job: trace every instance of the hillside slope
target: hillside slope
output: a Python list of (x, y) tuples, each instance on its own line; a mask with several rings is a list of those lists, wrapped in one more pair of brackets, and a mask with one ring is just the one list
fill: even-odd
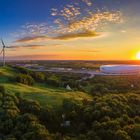
[(15, 69), (10, 67), (1, 67), (0, 70), (0, 84), (4, 86), (6, 90), (7, 93), (13, 94), (17, 93), (21, 93), (24, 99), (25, 98), (38, 101), (42, 106), (51, 106), (55, 108), (60, 106), (62, 103), (63, 99), (67, 98), (72, 99), (79, 101), (80, 101), (86, 98), (90, 100), (91, 98), (92, 97), (87, 94), (82, 92), (74, 91), (67, 91), (66, 89), (50, 87), (45, 84), (40, 84), (36, 83), (32, 86), (28, 86), (23, 84), (13, 82), (9, 79), (11, 79), (16, 76), (17, 73)]

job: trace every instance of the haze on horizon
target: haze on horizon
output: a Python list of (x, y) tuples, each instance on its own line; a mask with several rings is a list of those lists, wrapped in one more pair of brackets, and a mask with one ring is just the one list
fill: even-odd
[(0, 0), (0, 35), (5, 41), (8, 47), (6, 50), (6, 54), (8, 59), (30, 59), (34, 60), (38, 59), (43, 60), (122, 60), (139, 59), (136, 54), (140, 51), (140, 7), (140, 0), (118, 0), (116, 1), (108, 0), (43, 0)]

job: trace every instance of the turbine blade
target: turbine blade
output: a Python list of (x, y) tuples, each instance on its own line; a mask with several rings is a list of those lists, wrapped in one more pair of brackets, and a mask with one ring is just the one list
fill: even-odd
[(1, 41), (4, 48), (5, 46), (4, 41), (1, 39)]

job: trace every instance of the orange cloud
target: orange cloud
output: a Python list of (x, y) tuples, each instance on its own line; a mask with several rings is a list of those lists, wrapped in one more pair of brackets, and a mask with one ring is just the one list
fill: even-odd
[(86, 30), (82, 32), (71, 33), (59, 35), (56, 37), (54, 37), (54, 39), (65, 40), (78, 38), (89, 37), (95, 37), (100, 36), (100, 34), (92, 31)]
[(79, 50), (80, 52), (93, 53), (98, 53), (102, 51), (100, 50)]
[(54, 37), (41, 36), (29, 37), (22, 38), (15, 41), (15, 43), (26, 43), (37, 42), (41, 41), (56, 40), (66, 40), (79, 38), (90, 37), (95, 37), (103, 35), (101, 33), (97, 33), (93, 31), (86, 30), (82, 30), (84, 31), (71, 33), (64, 34), (60, 34)]
[(26, 37), (19, 39), (14, 42), (19, 43), (24, 43), (28, 42), (41, 41), (39, 40), (43, 41), (41, 40), (46, 39), (49, 37), (43, 36), (36, 36), (32, 37)]
[(7, 47), (9, 49), (13, 49), (26, 48), (35, 49), (40, 47), (44, 47), (46, 45), (16, 45)]

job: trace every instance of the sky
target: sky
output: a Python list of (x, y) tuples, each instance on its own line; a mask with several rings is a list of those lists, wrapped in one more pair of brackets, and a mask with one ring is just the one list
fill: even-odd
[[(140, 58), (136, 57), (140, 50), (140, 0), (0, 0), (0, 36), (4, 41), (7, 47), (6, 52), (7, 59), (24, 60), (123, 60), (140, 59)], [(1, 47), (2, 50), (2, 44)]]

